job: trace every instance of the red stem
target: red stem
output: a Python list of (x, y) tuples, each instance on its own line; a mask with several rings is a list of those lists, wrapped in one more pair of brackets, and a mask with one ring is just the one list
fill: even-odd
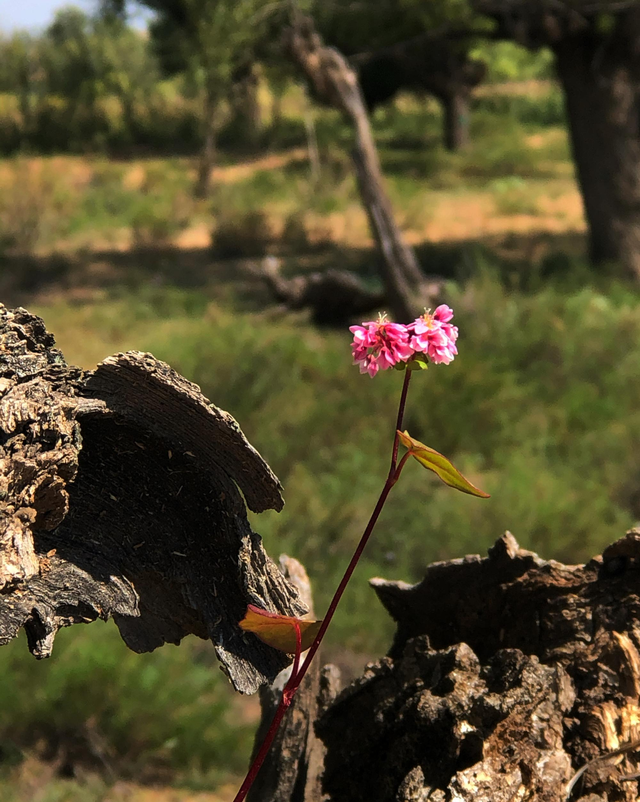
[(390, 492), (397, 481), (410, 453), (404, 455), (399, 465), (397, 465), (399, 442), (398, 432), (401, 431), (411, 372), (408, 368), (405, 373), (403, 386), (399, 404), (390, 470), (385, 483), (369, 521), (329, 606), (316, 637), (309, 649), (302, 665), (298, 670), (301, 645), (299, 627), (296, 622), (297, 647), (291, 676), (283, 691), (282, 697), (270, 726), (234, 802), (243, 802), (268, 753), (284, 714), (290, 705), (321, 643), (343, 594), (365, 548)]
[(392, 476), (395, 470), (397, 460), (399, 443), (399, 437), (398, 433), (400, 430), (401, 432), (409, 385), (412, 371), (406, 368), (405, 371), (404, 380), (399, 405), (396, 426), (389, 477)]
[(299, 623), (297, 619), (293, 619), (293, 624), (295, 629), (296, 639), (296, 651), (290, 677), (285, 687), (284, 692), (288, 692), (292, 687), (294, 695), (296, 686), (294, 688), (295, 680), (296, 680), (300, 663), (301, 651), (301, 632)]
[(243, 783), (233, 802), (240, 802), (245, 799), (268, 753), (280, 725), (281, 720), (292, 702), (299, 684), (297, 680), (298, 669), (301, 655), (301, 632), (298, 620), (293, 621), (296, 637), (296, 650), (291, 675), (283, 690), (281, 699), (273, 719), (258, 752), (253, 761)]

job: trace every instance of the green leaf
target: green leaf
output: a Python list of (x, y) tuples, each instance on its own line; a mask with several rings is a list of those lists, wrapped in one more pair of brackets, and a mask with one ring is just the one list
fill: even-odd
[(398, 435), (402, 443), (413, 457), (425, 467), (433, 472), (446, 484), (465, 493), (482, 498), (490, 498), (488, 494), (473, 485), (441, 454), (413, 438), (405, 430), (404, 434), (398, 430)]
[(418, 352), (414, 354), (414, 356), (407, 364), (407, 370), (426, 370), (429, 364), (428, 359), (426, 355)]

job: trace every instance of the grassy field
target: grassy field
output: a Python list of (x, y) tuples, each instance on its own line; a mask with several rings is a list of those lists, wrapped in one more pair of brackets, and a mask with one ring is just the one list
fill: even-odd
[[(439, 147), (439, 117), (434, 105), (405, 98), (375, 115), (376, 134), (396, 211), (426, 270), (447, 276), (446, 299), (457, 312), (460, 356), (450, 367), (437, 367), (415, 377), (406, 420), (409, 432), (445, 454), (492, 498), (484, 502), (455, 493), (415, 466), (409, 466), (393, 494), (331, 629), (326, 652), (350, 673), (387, 649), (393, 628), (366, 583), (374, 575), (416, 582), (430, 561), (484, 551), (508, 527), (525, 547), (568, 562), (588, 559), (640, 517), (640, 411), (640, 308), (636, 289), (616, 278), (614, 269), (594, 274), (584, 261), (584, 222), (557, 94), (551, 87), (485, 91), (476, 99), (470, 150), (450, 155)], [(197, 383), (214, 402), (232, 413), (285, 485), (285, 511), (251, 517), (271, 556), (287, 552), (306, 564), (322, 612), (372, 509), (386, 471), (401, 376), (393, 371), (372, 381), (350, 365), (348, 330), (317, 330), (303, 313), (283, 312), (245, 268), (248, 260), (279, 253), (289, 274), (330, 265), (350, 267), (375, 283), (375, 255), (348, 165), (348, 133), (336, 114), (322, 111), (315, 116), (323, 171), (312, 180), (303, 138), (249, 160), (226, 159), (216, 170), (212, 201), (192, 199), (193, 164), (183, 159), (112, 161), (88, 157), (15, 158), (0, 163), (0, 237), (3, 243), (0, 298), (9, 304), (23, 303), (43, 316), (69, 361), (90, 368), (107, 354), (130, 348), (149, 350)], [(191, 640), (144, 657), (127, 652), (111, 623), (62, 632), (51, 662), (35, 663), (21, 641), (0, 650), (0, 747), (6, 779), (0, 802), (101, 800), (147, 802), (232, 799), (234, 781), (247, 760), (257, 701), (232, 697), (207, 645)]]

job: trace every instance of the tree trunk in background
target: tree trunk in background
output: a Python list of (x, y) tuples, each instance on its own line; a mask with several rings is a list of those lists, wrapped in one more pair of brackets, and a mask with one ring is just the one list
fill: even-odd
[(290, 32), (290, 48), (294, 59), (303, 71), (317, 96), (324, 102), (346, 114), (355, 129), (355, 146), (353, 156), (359, 189), (372, 231), (383, 257), (382, 277), (387, 297), (395, 318), (399, 320), (411, 320), (422, 305), (425, 283), (413, 249), (406, 243), (394, 218), (390, 201), (385, 188), (379, 160), (366, 109), (356, 73), (337, 50), (325, 46), (308, 18), (299, 18)]
[(356, 75), (351, 71), (342, 75), (345, 80), (343, 86), (345, 104), (348, 108), (356, 133), (353, 157), (359, 189), (369, 220), (370, 226), (382, 254), (385, 266), (383, 278), (387, 296), (398, 320), (410, 321), (419, 309), (419, 293), (423, 278), (413, 249), (405, 242), (401, 232), (395, 221), (390, 201), (385, 189), (378, 156), (367, 113), (357, 83)]
[(554, 47), (558, 74), (564, 91), (572, 148), (589, 228), (589, 242), (590, 256), (594, 263), (613, 261), (621, 263), (628, 273), (640, 279), (640, 83), (638, 79), (638, 54), (628, 52), (640, 35), (640, 10), (618, 20), (618, 28), (606, 45), (587, 34), (562, 39)]
[(253, 148), (259, 144), (263, 128), (262, 111), (259, 100), (260, 77), (256, 65), (252, 64), (243, 68), (234, 85), (233, 99), (234, 111), (239, 127), (243, 143)]
[(493, 18), (498, 26), (493, 36), (512, 40), (533, 50), (548, 45), (555, 54), (557, 72), (564, 92), (572, 149), (589, 229), (589, 251), (594, 264), (611, 261), (619, 262), (630, 276), (640, 279), (640, 3), (633, 0), (622, 2), (582, 0), (570, 3), (541, 0), (470, 0), (474, 9)]
[(447, 150), (454, 152), (463, 148), (469, 143), (470, 136), (469, 125), (470, 120), (469, 99), (467, 95), (459, 93), (440, 98), (444, 115), (444, 143)]
[(213, 92), (207, 91), (204, 104), (204, 135), (203, 144), (199, 159), (196, 184), (194, 190), (195, 197), (204, 198), (209, 196), (211, 185), (211, 176), (216, 160), (216, 150), (217, 98)]

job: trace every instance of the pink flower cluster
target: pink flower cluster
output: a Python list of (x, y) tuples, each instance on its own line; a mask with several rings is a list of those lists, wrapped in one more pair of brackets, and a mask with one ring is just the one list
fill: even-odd
[(401, 362), (408, 362), (418, 354), (424, 354), (433, 364), (449, 364), (457, 353), (456, 342), (458, 335), (458, 328), (450, 323), (454, 311), (448, 306), (442, 303), (432, 314), (428, 311), (408, 325), (392, 323), (387, 320), (386, 315), (380, 315), (377, 321), (364, 322), (361, 326), (357, 325), (349, 327), (354, 336), (351, 348), (355, 364), (359, 364), (361, 373), (368, 373), (372, 378), (380, 370), (388, 369)]

